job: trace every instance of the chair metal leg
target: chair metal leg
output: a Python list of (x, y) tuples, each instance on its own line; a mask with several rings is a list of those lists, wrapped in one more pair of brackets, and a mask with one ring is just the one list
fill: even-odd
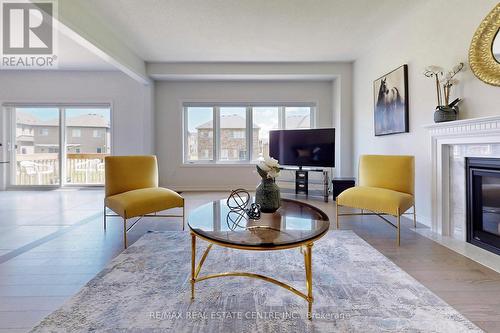
[(185, 228), (185, 200), (183, 200), (183, 205), (182, 220), (182, 229), (184, 232)]
[(196, 237), (194, 233), (191, 233), (191, 281), (190, 279), (191, 285), (191, 299), (194, 299), (195, 295), (195, 272), (196, 252)]
[(416, 209), (414, 204), (413, 209), (413, 216), (414, 228), (418, 227), (417, 226), (416, 217)]
[(400, 246), (400, 213), (398, 208), (397, 215), (397, 246)]
[(107, 218), (106, 215), (106, 205), (104, 205), (104, 214), (103, 219), (104, 227), (104, 231), (106, 231), (106, 226), (107, 228), (106, 221), (107, 223), (106, 218)]
[(126, 218), (123, 218), (123, 222), (124, 226), (123, 233), (124, 244), (124, 248), (127, 249), (127, 229), (126, 220), (127, 222)]
[(339, 206), (336, 200), (336, 228), (338, 231), (339, 227)]

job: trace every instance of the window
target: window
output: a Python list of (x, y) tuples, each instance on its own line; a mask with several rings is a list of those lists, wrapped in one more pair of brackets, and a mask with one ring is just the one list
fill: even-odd
[(285, 129), (306, 129), (311, 128), (311, 117), (310, 108), (306, 107), (285, 107)]
[(280, 108), (276, 107), (254, 107), (252, 111), (253, 111), (253, 123), (259, 127), (253, 130), (253, 154), (252, 158), (255, 160), (261, 157), (269, 154), (269, 131), (275, 129), (280, 129)]
[(214, 112), (213, 107), (187, 107), (185, 113), (185, 120), (186, 124), (185, 129), (185, 161), (198, 161), (200, 160), (205, 161), (213, 160), (213, 151), (214, 147), (213, 134), (214, 129), (213, 120), (213, 116)]
[[(27, 106), (19, 105), (7, 106), (15, 120), (9, 129), (10, 137), (17, 149), (11, 152), (10, 176), (9, 185), (16, 186), (63, 186), (69, 184), (87, 185), (104, 183), (104, 155), (110, 153), (110, 120), (111, 110), (109, 105), (61, 105), (55, 106)], [(103, 155), (96, 157), (96, 152)]]
[(233, 133), (233, 138), (236, 139), (244, 139), (245, 137), (245, 130), (234, 130)]
[(72, 132), (72, 136), (73, 138), (77, 137), (81, 137), (81, 129), (72, 129), (71, 134)]
[[(246, 157), (247, 143), (246, 139), (247, 117), (247, 112), (246, 107), (220, 107), (218, 120), (220, 135), (220, 148), (222, 152), (226, 151), (226, 153), (221, 155), (221, 159), (232, 161), (241, 161), (246, 159), (240, 159), (237, 153), (239, 151), (244, 151)], [(227, 153), (231, 150), (231, 154)]]
[(110, 153), (110, 127), (111, 113), (109, 108), (103, 107), (69, 107), (64, 109), (67, 127), (66, 134), (67, 149), (65, 154), (66, 160), (66, 170), (67, 174), (65, 180), (69, 184), (102, 184), (104, 181), (104, 155)]
[(201, 105), (186, 103), (184, 107), (184, 162), (189, 163), (205, 162), (212, 163), (222, 162), (227, 163), (248, 163), (268, 154), (269, 150), (269, 131), (275, 129), (294, 129), (314, 127), (314, 105), (308, 105), (278, 106), (226, 105), (222, 106), (214, 105)]

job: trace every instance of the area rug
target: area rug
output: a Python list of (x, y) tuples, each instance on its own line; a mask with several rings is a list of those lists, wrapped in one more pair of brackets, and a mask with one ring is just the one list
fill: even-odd
[[(478, 328), (459, 313), (352, 232), (348, 231), (331, 231), (313, 246), (313, 286), (314, 300), (312, 321), (307, 319), (307, 302), (289, 291), (264, 281), (242, 277), (225, 277), (197, 283), (195, 301), (190, 300), (190, 235), (186, 232), (148, 233), (116, 258), (111, 263), (58, 310), (48, 316), (34, 328), (33, 332), (121, 331), (160, 332), (454, 332), (481, 332)], [(199, 275), (224, 271), (248, 271), (268, 275), (291, 284), (299, 290), (305, 290), (305, 278), (303, 256), (298, 249), (264, 252), (244, 251), (213, 247)], [(207, 243), (198, 241), (198, 260)]]

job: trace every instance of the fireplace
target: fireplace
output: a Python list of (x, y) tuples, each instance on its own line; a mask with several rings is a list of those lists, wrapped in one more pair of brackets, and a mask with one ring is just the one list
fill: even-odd
[(488, 158), (468, 157), (466, 160), (466, 175), (467, 179), (466, 188), (467, 212), (467, 242), (480, 247), (493, 253), (500, 254), (500, 158)]

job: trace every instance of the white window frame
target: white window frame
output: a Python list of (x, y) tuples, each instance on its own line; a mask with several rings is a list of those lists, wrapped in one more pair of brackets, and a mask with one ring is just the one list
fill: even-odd
[[(18, 108), (38, 107), (43, 108), (57, 108), (59, 111), (59, 148), (59, 184), (53, 185), (21, 185), (15, 184), (15, 168), (11, 167), (9, 168), (7, 180), (7, 189), (54, 189), (68, 187), (82, 188), (93, 187), (103, 187), (105, 184), (70, 184), (65, 181), (66, 167), (66, 163), (67, 131), (70, 127), (66, 125), (66, 109), (89, 108), (108, 108), (110, 111), (110, 126), (109, 130), (110, 140), (110, 155), (114, 155), (114, 107), (111, 101), (96, 102), (96, 103), (81, 102), (58, 103), (36, 102), (5, 102), (0, 105), (2, 112), (7, 112), (8, 129), (8, 140), (7, 147), (13, 146), (16, 141), (16, 135), (15, 131), (16, 125), (15, 109)], [(15, 161), (16, 150), (9, 147), (8, 157), (10, 161)]]
[[(253, 155), (253, 107), (278, 107), (279, 117), (278, 129), (285, 129), (285, 121), (286, 117), (285, 110), (286, 107), (310, 107), (310, 128), (316, 128), (316, 118), (317, 108), (316, 103), (309, 102), (279, 103), (224, 103), (184, 102), (182, 105), (182, 116), (183, 140), (182, 157), (183, 165), (252, 165), (258, 157)], [(246, 126), (245, 133), (247, 156), (246, 160), (221, 160), (220, 127), (220, 107), (238, 107), (246, 109)], [(213, 124), (213, 154), (212, 159), (194, 160), (189, 160), (188, 129), (188, 109), (191, 107), (197, 107), (212, 108)]]

